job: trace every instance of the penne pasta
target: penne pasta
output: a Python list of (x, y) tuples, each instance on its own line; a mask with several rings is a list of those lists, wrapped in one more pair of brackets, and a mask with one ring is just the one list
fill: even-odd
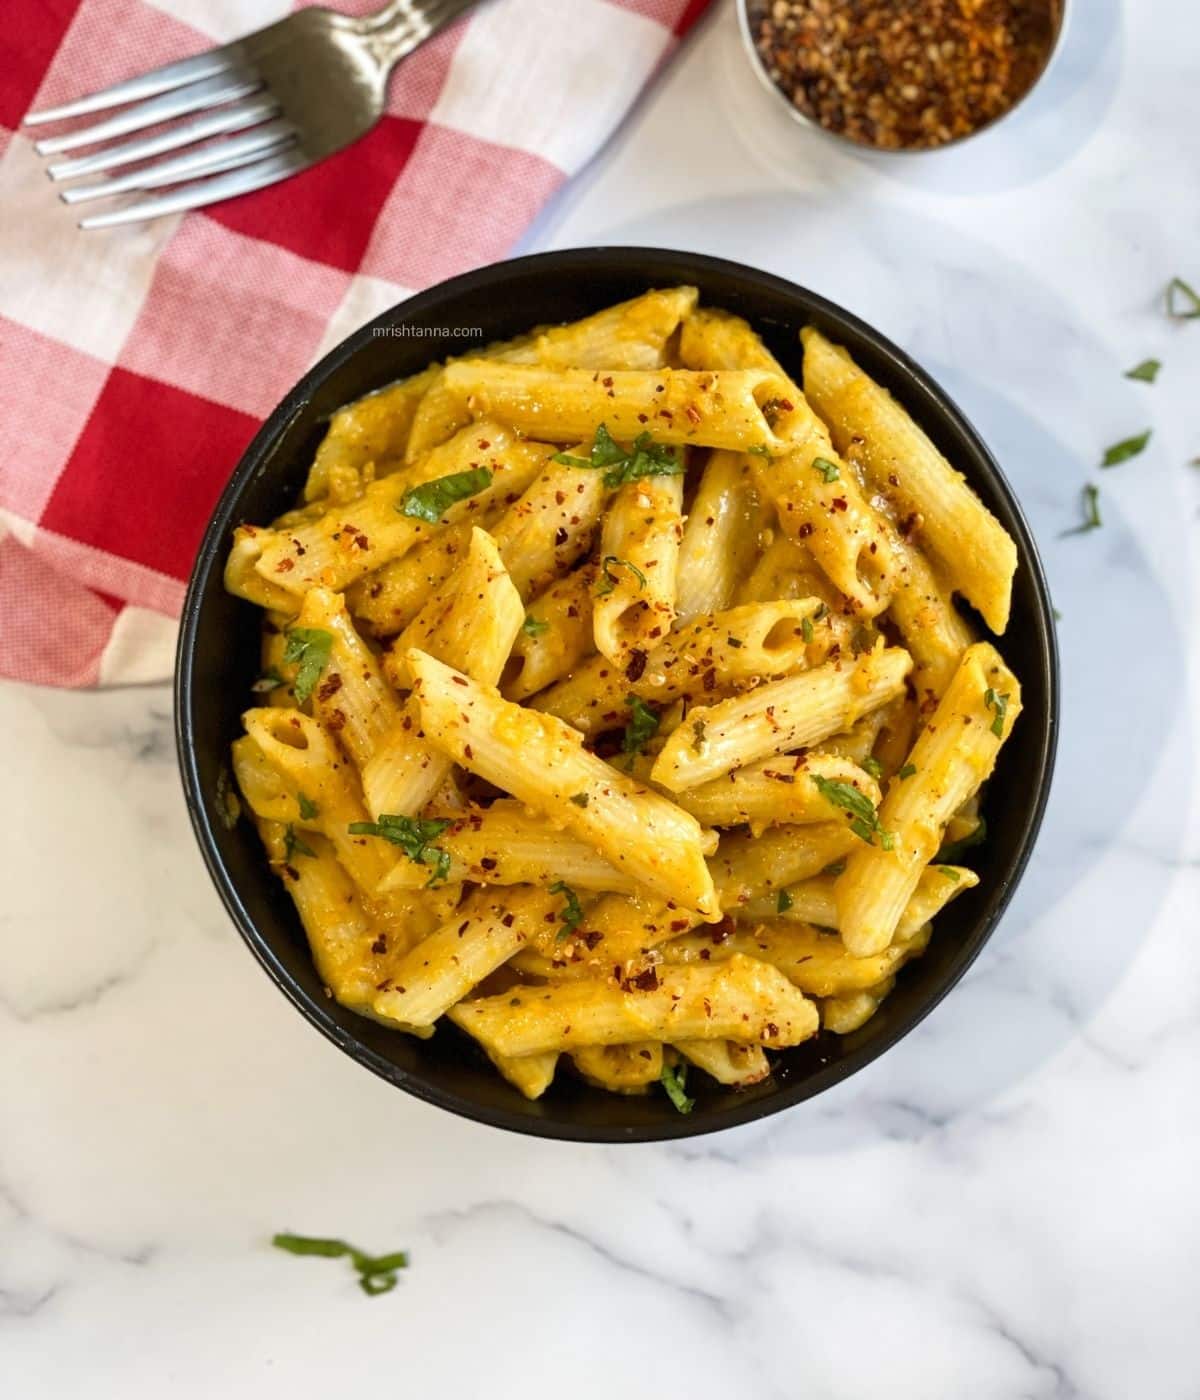
[(770, 828), (757, 837), (739, 834), (723, 835), (716, 854), (710, 862), (715, 886), (723, 909), (736, 916), (741, 906), (764, 896), (775, 897), (779, 891), (815, 876), (844, 859), (857, 839), (841, 820), (799, 826), (785, 825)]
[(674, 1048), (689, 1061), (721, 1084), (737, 1087), (746, 1087), (764, 1081), (771, 1073), (770, 1064), (761, 1046), (721, 1040), (689, 1040), (676, 1043)]
[(619, 488), (606, 514), (601, 541), (601, 568), (593, 598), (593, 632), (596, 649), (614, 665), (624, 665), (635, 650), (648, 650), (670, 630), (675, 616), (677, 563), (682, 532), (683, 477), (660, 475), (629, 483)]
[[(822, 874), (802, 881), (785, 889), (781, 893), (751, 900), (734, 911), (739, 922), (751, 923), (758, 920), (780, 918), (789, 921), (808, 923), (834, 931), (839, 929), (840, 921), (835, 894), (835, 875)], [(924, 871), (898, 922), (895, 937), (898, 942), (908, 939), (929, 922), (954, 898), (978, 885), (978, 875), (965, 867), (954, 865), (932, 865)]]
[(685, 521), (677, 562), (676, 609), (679, 621), (687, 621), (699, 614), (712, 614), (731, 606), (738, 586), (753, 567), (758, 551), (763, 512), (752, 478), (751, 457), (718, 450), (710, 455)]
[(515, 642), (501, 682), (501, 688), (507, 699), (518, 702), (538, 693), (566, 676), (593, 652), (592, 600), (597, 570), (589, 565), (554, 582), (529, 604), (525, 620)]
[(575, 1066), (584, 1079), (610, 1092), (623, 1093), (643, 1093), (661, 1078), (663, 1066), (663, 1047), (660, 1041), (644, 1041), (625, 1045), (620, 1044), (578, 1047), (571, 1055)]

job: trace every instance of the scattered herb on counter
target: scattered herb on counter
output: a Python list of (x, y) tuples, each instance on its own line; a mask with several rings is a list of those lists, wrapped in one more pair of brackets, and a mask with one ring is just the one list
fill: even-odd
[(286, 684), (285, 680), (274, 667), (269, 667), (252, 683), (250, 688), (252, 693), (259, 694), (266, 693), (278, 687)]
[(783, 914), (793, 907), (793, 898), (789, 892), (785, 889), (780, 889), (777, 896), (776, 905), (776, 910), (778, 914)]
[(687, 1074), (687, 1065), (681, 1062), (673, 1066), (664, 1063), (660, 1075), (660, 1080), (672, 1104), (680, 1114), (689, 1114), (693, 1109), (695, 1100), (686, 1094), (685, 1089)]
[(1158, 359), (1150, 358), (1143, 361), (1130, 370), (1125, 372), (1124, 377), (1128, 379), (1153, 384), (1162, 367), (1162, 363)]
[(647, 582), (645, 574), (634, 564), (615, 555), (605, 555), (601, 563), (602, 576), (596, 587), (596, 595), (602, 597), (607, 596), (613, 592), (620, 579), (611, 571), (615, 568), (625, 568), (637, 577), (639, 589), (645, 589)]
[(405, 491), (396, 508), (402, 515), (430, 523), (438, 523), (450, 507), (481, 492), (491, 484), (493, 477), (491, 470), (486, 468), (476, 468), (432, 480)]
[(303, 793), (298, 793), (298, 803), (299, 813), (302, 820), (310, 820), (314, 818), (318, 815), (318, 808), (316, 804)]
[(1179, 277), (1173, 277), (1166, 287), (1166, 306), (1168, 315), (1174, 319), (1184, 320), (1200, 318), (1200, 295), (1185, 281)]
[(293, 689), (295, 698), (301, 706), (309, 699), (330, 658), (333, 641), (332, 633), (322, 629), (290, 628), (287, 633), (284, 655), (285, 664), (299, 664)]
[(549, 630), (550, 623), (527, 614), (522, 625), (523, 632), (530, 637), (540, 636)]
[(584, 912), (576, 893), (564, 881), (557, 881), (548, 887), (550, 893), (564, 895), (565, 905), (561, 920), (561, 927), (556, 938), (561, 941), (573, 933), (582, 921)]
[(1003, 738), (1003, 728), (1009, 702), (1011, 697), (1009, 693), (999, 694), (992, 688), (988, 687), (985, 692), (984, 699), (986, 707), (995, 711), (995, 716), (990, 727), (991, 733), (999, 738)]
[(289, 1233), (276, 1233), (270, 1241), (274, 1247), (297, 1256), (332, 1258), (348, 1258), (359, 1277), (359, 1287), (369, 1296), (376, 1296), (391, 1291), (398, 1283), (398, 1271), (407, 1267), (409, 1262), (407, 1252), (399, 1251), (381, 1256), (371, 1256), (341, 1240), (302, 1236)]
[(843, 809), (850, 817), (850, 830), (868, 845), (873, 845), (877, 835), (882, 849), (890, 852), (894, 847), (894, 834), (883, 829), (880, 823), (877, 809), (870, 799), (850, 784), (814, 775), (813, 780), (824, 798), (833, 805)]
[(291, 864), (296, 855), (315, 859), (316, 852), (302, 840), (295, 832), (293, 827), (290, 823), (285, 827), (284, 842), (285, 863)]
[(1119, 465), (1141, 454), (1148, 444), (1152, 435), (1152, 430), (1148, 429), (1143, 433), (1121, 441), (1111, 446), (1105, 451), (1101, 466), (1107, 468)]
[(603, 422), (597, 429), (588, 459), (565, 453), (555, 454), (552, 460), (561, 464), (590, 469), (604, 469), (604, 486), (613, 489), (652, 475), (682, 475), (684, 471), (682, 456), (672, 447), (655, 442), (649, 432), (640, 433), (629, 450), (622, 448), (611, 436)]
[(379, 837), (397, 846), (412, 860), (432, 868), (427, 886), (447, 879), (451, 864), (450, 852), (430, 843), (451, 825), (450, 819), (422, 819), (390, 814), (381, 814), (377, 822), (356, 822), (348, 825), (349, 834)]
[(1084, 520), (1079, 526), (1060, 532), (1060, 537), (1067, 537), (1088, 532), (1101, 527), (1102, 521), (1099, 509), (1099, 490), (1095, 485), (1088, 483), (1083, 487), (1082, 500), (1084, 511)]
[(624, 731), (622, 741), (622, 752), (626, 754), (639, 753), (647, 742), (658, 732), (661, 717), (634, 694), (630, 693), (626, 698), (626, 704), (630, 711), (631, 718)]
[(838, 466), (824, 457), (815, 457), (811, 465), (821, 476), (824, 482), (829, 483), (839, 480), (840, 476)]

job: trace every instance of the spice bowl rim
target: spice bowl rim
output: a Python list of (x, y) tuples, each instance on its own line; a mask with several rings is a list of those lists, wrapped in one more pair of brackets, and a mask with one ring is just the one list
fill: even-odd
[(912, 157), (929, 156), (956, 148), (997, 127), (1019, 110), (1045, 81), (1064, 49), (1064, 39), (1074, 8), (1071, 0), (1048, 0), (1059, 5), (1059, 17), (1053, 39), (1040, 69), (1032, 82), (1016, 101), (995, 117), (966, 133), (935, 146), (884, 147), (861, 141), (825, 126), (796, 106), (770, 76), (753, 38), (749, 9), (754, 0), (736, 0), (735, 5), (742, 45), (752, 70), (760, 82), (798, 125), (808, 128), (846, 148), (869, 155)]

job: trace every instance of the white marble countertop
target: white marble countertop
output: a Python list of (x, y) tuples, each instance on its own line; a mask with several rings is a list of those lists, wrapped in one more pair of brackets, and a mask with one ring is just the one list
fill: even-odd
[[(166, 688), (86, 695), (0, 690), (4, 894), (0, 909), (0, 1393), (15, 1400), (71, 1395), (139, 1400), (423, 1393), (456, 1397), (803, 1397), (807, 1400), (1196, 1397), (1200, 1380), (1192, 1352), (1199, 1293), (1200, 821), (1196, 818), (1198, 518), (1200, 327), (1168, 323), (1159, 294), (1173, 273), (1200, 282), (1200, 130), (1195, 107), (1196, 18), (1191, 0), (1076, 0), (1074, 29), (1051, 81), (1011, 123), (955, 152), (891, 163), (865, 159), (795, 130), (744, 68), (729, 2), (720, 7), (603, 158), (543, 219), (528, 246), (642, 240), (736, 255), (810, 284), (880, 325), (945, 382), (990, 440), (1033, 519), (1061, 613), (1064, 709), (1057, 780), (1035, 861), (999, 930), (969, 978), (914, 1035), (840, 1089), (756, 1126), (675, 1146), (588, 1148), (523, 1139), (452, 1118), (379, 1082), (314, 1034), (257, 969), (224, 915), (195, 850), (176, 775)], [(412, 1267), (388, 1297), (367, 1302), (338, 1264), (292, 1260), (264, 1244), (279, 1227), (412, 1250)], [(1063, 540), (1104, 445), (1153, 425), (1148, 453), (1101, 480), (1104, 530)], [(1155, 387), (1127, 382), (1121, 372), (1151, 354), (1166, 364)]]

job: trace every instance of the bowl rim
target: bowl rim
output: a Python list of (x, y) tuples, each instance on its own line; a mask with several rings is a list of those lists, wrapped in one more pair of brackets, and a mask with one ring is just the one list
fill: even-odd
[(738, 26), (744, 51), (757, 78), (774, 96), (797, 125), (805, 127), (842, 146), (859, 152), (886, 157), (932, 156), (960, 146), (1005, 122), (1024, 105), (1057, 64), (1064, 48), (1064, 39), (1074, 8), (1071, 0), (1059, 0), (1059, 19), (1050, 46), (1034, 79), (1014, 103), (986, 122), (961, 135), (935, 146), (883, 147), (860, 141), (827, 127), (797, 107), (771, 77), (754, 41), (749, 11), (752, 0), (735, 0)]
[[(176, 651), (174, 695), (175, 740), (186, 804), (204, 862), (229, 916), (264, 971), (312, 1025), (350, 1057), (391, 1084), (432, 1105), (479, 1123), (544, 1139), (594, 1143), (671, 1141), (724, 1131), (786, 1110), (835, 1086), (875, 1061), (924, 1021), (962, 979), (998, 925), (1029, 862), (1047, 805), (1056, 755), (1060, 706), (1059, 659), (1049, 588), (1038, 549), (1018, 499), (982, 437), (944, 389), (890, 339), (841, 306), (785, 278), (729, 260), (700, 253), (614, 244), (543, 252), (487, 265), (434, 285), (381, 313), (340, 342), (304, 375), (267, 418), (243, 454), (215, 505), (189, 575)], [(214, 568), (221, 569), (241, 494), (325, 378), (376, 338), (376, 328), (408, 321), (461, 295), (494, 287), (516, 274), (544, 268), (586, 275), (598, 264), (645, 274), (647, 287), (656, 284), (656, 271), (678, 281), (681, 267), (740, 280), (762, 293), (789, 301), (798, 295), (833, 323), (850, 327), (871, 343), (878, 356), (918, 385), (968, 443), (991, 477), (1011, 513), (1036, 602), (1034, 642), (1046, 683), (1046, 723), (1033, 733), (1035, 783), (1012, 859), (1000, 872), (989, 908), (972, 924), (940, 986), (880, 1035), (773, 1093), (696, 1117), (677, 1115), (653, 1124), (602, 1126), (526, 1116), (502, 1107), (478, 1103), (400, 1068), (337, 1023), (293, 978), (253, 921), (220, 854), (201, 783), (192, 718), (195, 695), (195, 646), (205, 588)]]

